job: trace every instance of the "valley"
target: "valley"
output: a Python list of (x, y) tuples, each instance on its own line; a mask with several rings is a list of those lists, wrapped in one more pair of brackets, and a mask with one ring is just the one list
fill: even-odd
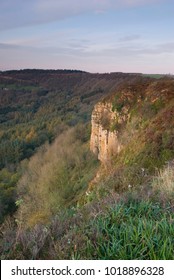
[(0, 72), (0, 233), (0, 251), (2, 259), (173, 259), (174, 253), (174, 204), (174, 80), (172, 76), (159, 76), (124, 73), (92, 74), (87, 72), (75, 70), (31, 70), (26, 70)]

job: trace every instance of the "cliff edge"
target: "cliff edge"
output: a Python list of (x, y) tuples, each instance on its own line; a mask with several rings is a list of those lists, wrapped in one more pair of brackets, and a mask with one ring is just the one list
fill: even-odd
[(114, 93), (95, 105), (91, 119), (91, 127), (90, 150), (95, 154), (102, 163), (107, 164), (107, 162), (119, 154), (118, 159), (120, 158), (120, 153), (122, 157), (120, 161), (122, 168), (126, 164), (131, 166), (135, 165), (154, 169), (158, 162), (160, 166), (173, 157), (173, 142), (174, 102), (174, 80), (165, 78), (159, 80), (145, 79), (141, 79), (138, 79), (132, 83), (123, 84), (118, 91)]
[(120, 152), (121, 148), (121, 146), (118, 139), (117, 131), (113, 128), (112, 127), (116, 121), (118, 117), (117, 113), (112, 111), (112, 104), (110, 103), (104, 103), (100, 102), (96, 104), (92, 113), (91, 122), (92, 127), (91, 134), (90, 145), (90, 149), (93, 153), (97, 155), (99, 160), (103, 163), (105, 163), (114, 155)]

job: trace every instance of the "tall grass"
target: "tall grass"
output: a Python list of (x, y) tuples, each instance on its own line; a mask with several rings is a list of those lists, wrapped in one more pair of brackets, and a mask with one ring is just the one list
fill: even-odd
[(171, 161), (171, 167), (169, 163), (168, 166), (161, 170), (159, 170), (157, 176), (155, 176), (152, 183), (154, 190), (155, 190), (166, 196), (166, 195), (170, 198), (174, 198), (174, 162), (172, 163)]

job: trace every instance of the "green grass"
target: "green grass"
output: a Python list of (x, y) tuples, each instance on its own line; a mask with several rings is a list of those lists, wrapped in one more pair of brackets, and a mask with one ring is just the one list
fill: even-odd
[(38, 86), (30, 85), (21, 85), (17, 83), (7, 84), (9, 85), (5, 84), (1, 84), (0, 82), (0, 88), (8, 90), (14, 90), (18, 91), (16, 90), (25, 91), (39, 90), (39, 87)]
[(164, 74), (142, 74), (143, 77), (148, 77), (152, 78), (159, 79), (165, 76)]
[[(109, 162), (109, 170), (103, 167), (99, 169), (97, 180), (93, 180), (98, 164), (89, 151), (88, 141), (90, 134), (90, 126), (84, 124), (68, 130), (66, 124), (75, 125), (81, 115), (87, 116), (89, 112), (82, 97), (83, 104), (79, 105), (77, 97), (70, 99), (71, 93), (67, 94), (68, 98), (60, 97), (57, 91), (49, 91), (48, 96), (53, 94), (55, 101), (37, 108), (38, 104), (33, 102), (33, 119), (29, 117), (20, 123), (21, 117), (17, 115), (14, 120), (8, 119), (11, 113), (10, 109), (6, 107), (3, 115), (9, 125), (3, 123), (4, 129), (1, 133), (4, 142), (1, 148), (1, 158), (4, 159), (4, 164), (13, 157), (16, 161), (21, 159), (21, 143), (27, 143), (27, 157), (29, 157), (35, 149), (48, 139), (51, 143), (56, 129), (59, 136), (54, 143), (45, 145), (33, 156), (25, 167), (25, 171), (18, 184), (18, 195), (16, 204), (18, 211), (15, 216), (14, 224), (7, 218), (0, 229), (2, 233), (0, 237), (0, 252), (3, 259), (119, 259), (140, 259), (145, 260), (174, 259), (174, 207), (173, 203), (174, 191), (174, 171), (172, 161), (174, 157), (173, 132), (174, 123), (173, 118), (174, 111), (173, 94), (173, 82), (158, 81), (152, 84), (138, 83), (134, 90), (129, 86), (124, 94), (113, 99), (113, 108), (118, 111), (121, 122), (111, 123), (106, 113), (101, 121), (105, 129), (119, 130), (118, 139), (123, 146), (122, 151)], [(16, 196), (12, 192), (16, 186), (16, 175), (3, 169), (0, 187), (3, 198), (0, 207), (4, 213), (12, 193), (13, 201)], [(169, 167), (156, 174), (157, 169), (167, 164)], [(7, 140), (11, 138), (14, 149), (10, 151), (11, 146)], [(19, 111), (24, 114), (31, 109), (27, 107), (26, 111)], [(15, 121), (16, 125), (11, 127), (11, 121)], [(56, 111), (57, 106), (65, 109)], [(41, 141), (37, 140), (41, 132)]]
[(4, 250), (2, 253), (3, 258), (8, 259), (72, 259), (127, 260), (165, 260), (174, 259), (174, 214), (172, 211), (172, 207), (169, 203), (163, 206), (158, 202), (153, 202), (149, 200), (139, 200), (133, 195), (127, 195), (122, 200), (117, 203), (116, 202), (103, 200), (86, 208), (73, 208), (65, 211), (56, 216), (47, 227), (38, 225), (31, 230), (25, 231), (19, 230), (12, 241), (11, 233), (6, 233), (3, 245), (8, 243), (8, 247), (4, 245)]
[(161, 209), (159, 204), (153, 204), (149, 202), (129, 202), (131, 203), (117, 205), (109, 210), (106, 217), (101, 217), (95, 222), (96, 238), (95, 244), (91, 243), (88, 245), (87, 250), (91, 256), (88, 257), (100, 259), (169, 259), (173, 258), (174, 251), (174, 247), (173, 243), (174, 239), (174, 224), (171, 222), (174, 215), (165, 212)]

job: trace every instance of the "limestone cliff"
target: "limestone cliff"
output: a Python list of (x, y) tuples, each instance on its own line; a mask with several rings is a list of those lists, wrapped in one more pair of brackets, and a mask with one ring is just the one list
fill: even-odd
[(90, 143), (90, 147), (91, 151), (97, 155), (99, 160), (104, 163), (106, 163), (112, 156), (113, 155), (119, 153), (121, 149), (121, 146), (119, 142), (116, 130), (112, 127), (116, 121), (117, 121), (118, 117), (117, 113), (112, 111), (112, 104), (110, 103), (104, 103), (100, 102), (95, 105), (92, 115), (91, 121), (92, 127)]
[[(174, 126), (173, 110), (174, 83), (173, 79), (162, 79), (158, 81), (149, 79), (138, 79), (132, 83), (129, 83), (121, 85), (118, 90), (105, 98), (100, 102), (95, 105), (92, 115), (92, 127), (90, 143), (90, 149), (97, 155), (99, 160), (103, 163), (105, 163), (120, 152), (120, 150), (127, 149), (127, 156), (131, 157), (125, 161), (142, 164), (141, 160), (147, 152), (146, 161), (149, 157), (154, 159), (156, 154), (159, 159), (159, 153), (161, 153), (161, 163), (164, 159), (167, 160), (173, 156), (173, 145), (174, 141), (170, 136), (171, 134), (173, 138), (173, 124)], [(152, 148), (150, 157), (149, 151), (150, 147), (157, 147), (154, 149)], [(151, 164), (145, 164), (149, 167)]]

